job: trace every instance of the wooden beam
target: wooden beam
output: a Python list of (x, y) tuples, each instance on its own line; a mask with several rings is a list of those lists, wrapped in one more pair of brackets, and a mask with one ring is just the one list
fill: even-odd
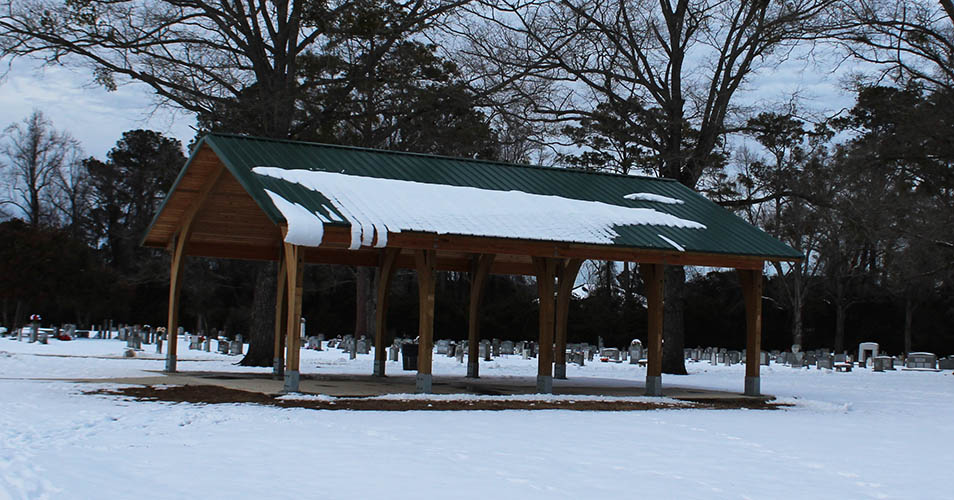
[(468, 320), (468, 355), (467, 378), (479, 378), (480, 308), (486, 287), (486, 282), (495, 258), (495, 254), (481, 254), (473, 257), (471, 271), (470, 294)]
[(284, 373), (284, 357), (283, 352), (285, 333), (287, 329), (287, 307), (288, 297), (286, 261), (284, 255), (284, 247), (280, 253), (278, 266), (275, 321), (274, 328), (273, 373), (274, 377), (282, 377)]
[(400, 253), (400, 249), (388, 248), (380, 252), (380, 261), (377, 271), (377, 297), (375, 315), (375, 356), (373, 374), (380, 377), (385, 376), (387, 345), (390, 339), (387, 333), (387, 316), (389, 291), (396, 266), (397, 258)]
[(167, 347), (165, 371), (169, 373), (176, 373), (177, 355), (177, 347), (179, 308), (182, 281), (181, 277), (185, 259), (185, 247), (189, 237), (189, 229), (187, 225), (182, 232), (175, 236), (171, 259), (167, 330)]
[[(410, 249), (422, 249), (445, 250), (468, 253), (488, 253), (563, 258), (573, 258), (667, 264), (672, 265), (695, 265), (743, 269), (759, 269), (765, 260), (794, 261), (799, 259), (784, 259), (754, 255), (735, 255), (701, 252), (682, 252), (675, 250), (668, 250), (559, 242), (440, 234), (406, 231), (389, 234), (388, 246)], [(351, 233), (348, 227), (326, 225), (323, 238), (322, 247), (333, 247), (346, 248), (351, 242)]]
[(435, 295), (435, 250), (417, 250), (415, 254), (418, 279), (419, 299), (419, 345), (416, 390), (420, 393), (430, 393), (432, 384), (432, 362)]
[(662, 396), (661, 378), (662, 356), (662, 344), (664, 297), (664, 266), (660, 264), (650, 264), (640, 263), (639, 268), (645, 287), (647, 300), (648, 326), (647, 364), (646, 387), (646, 395), (653, 396)]
[(566, 259), (559, 264), (558, 286), (555, 323), (555, 342), (554, 379), (566, 379), (566, 354), (568, 310), (574, 284), (583, 260), (579, 259)]
[(748, 396), (760, 396), (760, 366), (762, 315), (762, 298), (763, 278), (761, 270), (739, 270), (740, 283), (742, 287), (746, 313), (746, 329), (747, 333), (746, 354), (746, 371), (744, 387), (744, 394)]
[(305, 248), (285, 242), (284, 246), (287, 281), (286, 285), (287, 294), (286, 354), (285, 359), (284, 392), (298, 392), (299, 388), (300, 329), (303, 288), (302, 284)]
[(534, 265), (536, 269), (537, 283), (539, 295), (539, 339), (538, 360), (537, 393), (552, 393), (552, 377), (554, 329), (554, 279), (556, 275), (558, 260), (551, 258), (544, 258), (534, 257)]
[(210, 174), (208, 180), (204, 181), (201, 189), (193, 201), (186, 210), (179, 222), (179, 227), (177, 233), (181, 234), (191, 230), (197, 214), (203, 206), (216, 185), (222, 178), (225, 169), (224, 165), (219, 164)]
[(170, 286), (168, 310), (167, 333), (168, 344), (165, 371), (171, 373), (176, 372), (177, 358), (177, 339), (178, 335), (179, 303), (181, 292), (181, 276), (187, 250), (187, 246), (194, 226), (195, 216), (202, 207), (215, 185), (221, 178), (225, 166), (219, 165), (211, 174), (209, 179), (204, 185), (185, 213), (168, 244), (172, 250), (170, 274)]

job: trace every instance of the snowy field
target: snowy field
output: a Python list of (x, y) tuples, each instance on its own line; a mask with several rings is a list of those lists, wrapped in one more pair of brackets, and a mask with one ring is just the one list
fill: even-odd
[[(781, 411), (688, 409), (634, 412), (525, 411), (391, 412), (322, 411), (241, 404), (204, 405), (143, 402), (81, 394), (104, 384), (76, 384), (68, 379), (150, 376), (165, 365), (148, 344), (142, 358), (121, 359), (124, 343), (116, 340), (80, 340), (37, 345), (0, 337), (0, 499), (43, 498), (89, 499), (228, 498), (654, 498), (954, 498), (954, 379), (949, 372), (873, 372), (859, 369), (846, 373), (772, 366), (762, 368), (762, 391), (795, 406)], [(689, 363), (690, 376), (664, 376), (663, 385), (742, 391), (744, 367)], [(339, 351), (302, 351), (302, 373), (371, 373), (371, 355), (351, 361)], [(233, 366), (239, 358), (189, 350), (181, 341), (179, 368), (188, 371), (270, 371)], [(630, 364), (590, 363), (583, 367), (568, 366), (568, 376), (608, 378), (641, 383), (646, 370)], [(481, 376), (530, 377), (536, 373), (536, 362), (513, 356), (481, 363)], [(434, 377), (466, 371), (455, 359), (435, 355)]]

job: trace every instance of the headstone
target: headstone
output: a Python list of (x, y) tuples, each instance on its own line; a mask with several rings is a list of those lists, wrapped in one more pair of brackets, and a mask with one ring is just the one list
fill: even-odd
[(500, 339), (496, 338), (492, 339), (492, 353), (493, 357), (499, 357), (501, 353), (501, 343)]
[(244, 345), (239, 334), (237, 335), (235, 340), (230, 343), (229, 348), (229, 355), (243, 355)]
[(571, 354), (571, 363), (574, 363), (580, 366), (584, 366), (585, 362), (584, 363), (585, 354), (581, 351), (576, 351)]
[(894, 358), (887, 356), (876, 356), (871, 358), (872, 362), (873, 372), (883, 372), (887, 370), (893, 371), (895, 370), (894, 363)]
[(620, 353), (618, 349), (614, 348), (603, 348), (600, 352), (600, 361), (607, 362), (620, 362)]
[(483, 357), (485, 361), (492, 361), (492, 346), (489, 341), (482, 341), (481, 346), (481, 350)]
[(937, 357), (934, 353), (920, 352), (915, 352), (913, 353), (909, 353), (905, 361), (905, 367), (909, 369), (929, 369), (933, 370), (937, 369)]
[(203, 350), (206, 352), (210, 352), (211, 346), (211, 338), (205, 338), (203, 344)]
[(442, 354), (446, 355), (450, 345), (450, 340), (441, 339), (437, 341), (436, 346), (436, 354)]
[(399, 347), (393, 345), (388, 348), (388, 360), (391, 361), (398, 361), (398, 358), (400, 350)]
[(220, 354), (228, 355), (230, 351), (230, 344), (228, 339), (219, 339), (217, 345), (217, 349)]
[(938, 360), (938, 368), (942, 370), (954, 370), (954, 356), (949, 356)]
[(361, 354), (370, 354), (370, 342), (363, 335), (357, 342), (357, 346), (356, 351)]
[(827, 369), (831, 370), (834, 366), (834, 356), (823, 356), (817, 358), (816, 363), (816, 369)]
[(307, 349), (318, 350), (320, 349), (320, 342), (319, 342), (317, 337), (311, 336), (312, 337), (308, 337), (306, 347)]
[(508, 340), (501, 343), (500, 353), (503, 355), (514, 355), (514, 343)]
[(163, 335), (166, 328), (160, 327), (156, 329), (156, 339), (155, 343), (156, 347), (156, 353), (161, 355), (162, 351), (163, 339)]
[(456, 359), (459, 363), (463, 363), (466, 351), (466, 346), (462, 343), (456, 345), (455, 352)]
[(724, 355), (726, 356), (725, 361), (725, 365), (730, 365), (739, 364), (742, 358), (742, 354), (738, 351), (729, 351)]
[(760, 354), (760, 365), (765, 366), (769, 366), (770, 362), (770, 355), (769, 353), (765, 351), (761, 351)]
[(859, 344), (858, 354), (858, 358), (857, 358), (859, 366), (866, 366), (869, 358), (877, 357), (879, 353), (879, 344), (874, 342), (863, 342)]

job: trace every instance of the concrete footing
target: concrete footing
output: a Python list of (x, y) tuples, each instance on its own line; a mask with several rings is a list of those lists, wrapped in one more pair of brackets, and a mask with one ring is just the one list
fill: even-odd
[(760, 377), (750, 377), (745, 377), (744, 390), (744, 395), (749, 396), (760, 396)]
[(418, 373), (416, 377), (416, 392), (420, 394), (426, 394), (432, 392), (432, 374), (426, 374)]
[(662, 396), (662, 376), (647, 376), (645, 386), (646, 392), (644, 393), (648, 396)]
[(377, 377), (385, 377), (385, 365), (386, 361), (382, 360), (374, 360), (373, 365), (373, 375)]
[(165, 372), (170, 373), (175, 373), (177, 368), (177, 358), (168, 351), (167, 352), (165, 363)]
[(553, 391), (553, 377), (544, 375), (537, 375), (536, 386), (537, 393), (546, 394), (551, 394)]
[(288, 393), (292, 393), (299, 392), (300, 379), (300, 375), (298, 370), (287, 370), (284, 374), (284, 383), (283, 392)]
[(467, 373), (466, 378), (479, 378), (479, 364), (476, 362), (468, 362), (467, 369)]
[(564, 380), (566, 379), (566, 364), (558, 364), (560, 363), (554, 365), (554, 378)]

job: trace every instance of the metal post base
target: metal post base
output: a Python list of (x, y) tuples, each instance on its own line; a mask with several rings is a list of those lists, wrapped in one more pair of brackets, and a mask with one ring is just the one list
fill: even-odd
[(554, 378), (563, 380), (567, 379), (566, 374), (566, 364), (558, 363), (554, 365)]
[(545, 375), (537, 375), (536, 387), (537, 393), (544, 394), (552, 394), (553, 390), (553, 377)]
[(386, 361), (382, 360), (375, 359), (373, 363), (373, 375), (377, 377), (385, 377), (385, 365)]
[(432, 375), (428, 374), (418, 373), (416, 377), (416, 392), (423, 394), (431, 393), (432, 389)]
[(171, 373), (175, 373), (177, 368), (177, 361), (176, 356), (172, 355), (171, 350), (167, 352), (165, 367), (165, 372)]
[(468, 362), (466, 378), (479, 378), (479, 364), (476, 362)]
[(647, 376), (645, 385), (646, 389), (645, 395), (650, 396), (662, 396), (662, 376)]
[(760, 396), (760, 377), (756, 376), (753, 377), (747, 376), (745, 378), (744, 391), (744, 395), (749, 396)]
[(300, 375), (298, 370), (287, 370), (284, 374), (284, 383), (283, 392), (288, 393), (294, 393), (299, 392), (300, 379)]

